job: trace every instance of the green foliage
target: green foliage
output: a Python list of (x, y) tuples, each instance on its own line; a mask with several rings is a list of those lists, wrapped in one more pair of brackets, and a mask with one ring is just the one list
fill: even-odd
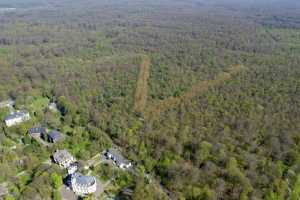
[(276, 183), (276, 191), (271, 190), (269, 193), (267, 193), (266, 199), (269, 200), (283, 200), (287, 198), (288, 189), (288, 185), (285, 181), (281, 180), (277, 180)]
[(188, 194), (188, 199), (195, 200), (206, 200), (215, 199), (216, 195), (215, 195), (214, 191), (212, 191), (207, 185), (203, 188), (195, 187), (187, 187), (188, 191), (185, 192)]
[(58, 98), (58, 102), (57, 104), (58, 108), (61, 112), (63, 115), (67, 115), (67, 114), (71, 115), (73, 114), (75, 110), (73, 109), (75, 109), (73, 105), (67, 100), (65, 96), (61, 96)]
[(242, 184), (243, 188), (243, 192), (241, 194), (240, 199), (244, 200), (247, 199), (248, 199), (248, 193), (252, 191), (253, 189), (251, 184), (247, 177), (242, 173), (238, 167), (238, 164), (236, 159), (231, 157), (230, 159), (229, 157), (228, 166), (227, 164), (228, 173), (230, 177), (235, 184)]
[(0, 57), (6, 56), (8, 53), (9, 52), (8, 49), (4, 48), (0, 48)]
[(212, 144), (208, 143), (210, 142), (203, 141), (200, 145), (200, 147), (197, 151), (196, 155), (196, 159), (200, 159), (196, 161), (200, 164), (197, 165), (200, 165), (206, 162), (207, 162), (207, 161), (210, 157), (210, 152), (212, 148)]
[(59, 174), (55, 173), (53, 173), (52, 172), (51, 177), (52, 184), (55, 189), (59, 189), (62, 185), (63, 183), (62, 178)]
[(158, 199), (165, 200), (169, 199), (165, 195), (157, 190), (157, 186), (156, 188), (155, 185), (146, 183), (143, 177), (138, 177), (136, 181), (136, 184), (133, 192), (132, 199), (135, 200), (143, 199), (148, 200), (153, 200)]
[(115, 181), (118, 186), (122, 188), (126, 187), (127, 186), (132, 184), (133, 182), (133, 177), (129, 174), (124, 171), (119, 171), (114, 175), (116, 175), (116, 179)]
[(25, 135), (23, 138), (23, 142), (26, 146), (27, 145), (31, 143), (31, 137), (29, 135)]
[[(59, 199), (56, 189), (61, 184), (56, 175), (53, 180), (55, 165), (48, 166), (45, 162), (56, 149), (67, 148), (78, 159), (87, 160), (107, 148), (116, 145), (123, 149), (124, 156), (132, 160), (142, 172), (139, 179), (126, 172), (117, 172), (115, 183), (117, 189), (132, 187), (134, 199), (164, 199), (161, 188), (181, 199), (293, 199), (298, 198), (299, 179), (294, 180), (296, 174), (300, 174), (300, 127), (299, 102), (300, 90), (300, 53), (298, 1), (289, 4), (284, 1), (275, 4), (256, 2), (249, 7), (246, 1), (239, 5), (225, 1), (216, 9), (212, 3), (200, 3), (196, 1), (129, 1), (102, 1), (92, 0), (87, 4), (80, 1), (57, 1), (55, 16), (52, 12), (42, 11), (45, 1), (30, 0), (9, 2), (1, 1), (18, 8), (15, 12), (1, 14), (0, 31), (0, 100), (12, 97), (16, 100), (16, 109), (22, 109), (23, 105), (31, 111), (32, 120), (10, 129), (0, 123), (0, 182), (8, 182), (15, 186), (15, 199)], [(28, 138), (27, 129), (41, 123), (51, 129), (58, 129), (67, 135), (64, 141), (48, 148)], [(150, 67), (138, 82), (140, 55), (147, 55), (151, 61)], [(115, 174), (108, 166), (99, 166), (93, 173), (107, 180)], [(55, 113), (45, 109), (50, 99), (57, 102), (59, 112)], [(143, 180), (142, 175), (150, 173), (161, 185)], [(245, 68), (229, 76), (230, 69), (238, 64), (243, 64)], [(8, 115), (9, 109), (0, 109), (1, 122)], [(138, 109), (144, 112), (137, 115), (134, 111), (136, 101)], [(14, 177), (25, 170), (25, 175)], [(158, 107), (158, 112), (148, 111)]]
[(54, 191), (53, 194), (53, 200), (61, 200), (62, 199), (59, 191)]
[(282, 200), (284, 199), (280, 198), (280, 194), (279, 194), (275, 192), (272, 191), (267, 195), (266, 200)]
[(103, 164), (99, 166), (94, 170), (96, 174), (100, 176), (102, 180), (107, 181), (112, 177), (113, 177), (115, 172), (114, 171), (111, 166), (106, 164)]
[(49, 103), (49, 99), (45, 97), (38, 97), (40, 98), (35, 98), (35, 100), (33, 100), (29, 107), (30, 107), (30, 109), (36, 112), (44, 110), (48, 105)]
[(293, 186), (291, 194), (291, 198), (290, 199), (292, 200), (296, 200), (300, 198), (300, 175), (297, 175), (297, 178)]
[(6, 195), (4, 198), (4, 200), (15, 200), (15, 198), (11, 195)]

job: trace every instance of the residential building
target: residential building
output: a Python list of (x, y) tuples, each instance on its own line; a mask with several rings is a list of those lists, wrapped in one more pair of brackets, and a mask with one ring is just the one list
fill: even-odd
[(30, 115), (29, 112), (25, 111), (17, 111), (9, 115), (5, 118), (5, 122), (8, 127), (9, 127), (20, 124), (21, 123), (29, 120), (30, 119)]
[(130, 168), (132, 166), (131, 162), (130, 162), (121, 155), (117, 150), (113, 149), (110, 149), (105, 152), (105, 157), (106, 155), (107, 159), (110, 159), (114, 161), (114, 162), (119, 168), (124, 169)]
[(48, 141), (52, 143), (55, 143), (61, 140), (62, 138), (62, 134), (58, 131), (54, 130), (50, 132), (49, 131), (48, 137)]
[(70, 167), (72, 163), (74, 163), (76, 161), (74, 157), (66, 150), (58, 150), (53, 154), (53, 158), (54, 162), (61, 166), (61, 167), (66, 168)]
[(76, 195), (83, 196), (96, 192), (97, 188), (97, 182), (95, 177), (91, 176), (85, 176), (79, 173), (75, 173), (71, 175), (71, 188)]
[(69, 175), (74, 174), (78, 169), (78, 163), (75, 162), (71, 164), (67, 169)]
[(28, 133), (29, 131), (30, 136), (35, 137), (43, 137), (46, 133), (46, 128), (38, 126), (36, 127), (34, 127), (30, 129), (29, 129)]

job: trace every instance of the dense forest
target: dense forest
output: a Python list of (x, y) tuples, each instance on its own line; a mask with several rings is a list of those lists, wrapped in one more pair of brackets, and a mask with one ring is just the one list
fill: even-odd
[[(15, 99), (17, 108), (28, 107), (34, 119), (17, 127), (7, 128), (4, 123), (0, 122), (0, 183), (6, 183), (9, 192), (4, 199), (61, 199), (55, 183), (56, 176), (63, 176), (63, 172), (57, 167), (50, 167), (43, 162), (48, 159), (55, 149), (66, 148), (80, 160), (87, 160), (108, 147), (118, 146), (126, 157), (133, 161), (139, 173), (114, 172), (105, 165), (94, 171), (102, 177), (116, 176), (113, 185), (106, 193), (113, 194), (115, 199), (152, 200), (164, 199), (197, 200), (205, 199), (220, 200), (259, 200), (296, 200), (300, 197), (300, 2), (296, 0), (249, 1), (243, 0), (183, 0), (84, 0), (0, 0), (0, 100)], [(27, 136), (27, 130), (39, 122), (51, 128), (60, 130), (68, 136), (64, 142), (46, 148)], [(44, 101), (55, 101), (60, 112), (54, 113), (45, 108)], [(1, 122), (10, 111), (6, 109), (0, 109)], [(147, 180), (145, 176), (151, 176), (155, 180)]]

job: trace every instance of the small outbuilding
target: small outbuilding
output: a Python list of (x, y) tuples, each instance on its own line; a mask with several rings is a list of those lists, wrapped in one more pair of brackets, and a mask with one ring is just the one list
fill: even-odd
[(54, 112), (58, 112), (57, 104), (53, 102), (49, 103), (48, 106), (49, 110), (53, 111)]
[(46, 136), (46, 128), (39, 126), (35, 127), (32, 128), (28, 130), (30, 131), (28, 131), (31, 137), (44, 137), (45, 134)]
[(52, 143), (55, 143), (61, 140), (62, 140), (62, 135), (59, 131), (55, 130), (54, 130), (48, 133), (48, 141)]

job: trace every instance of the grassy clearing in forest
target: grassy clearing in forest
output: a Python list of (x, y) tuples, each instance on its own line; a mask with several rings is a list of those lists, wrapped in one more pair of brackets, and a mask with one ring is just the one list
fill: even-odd
[(144, 56), (143, 55), (142, 60), (140, 67), (140, 71), (138, 77), (137, 85), (135, 93), (134, 104), (134, 111), (137, 113), (141, 113), (143, 112), (145, 107), (146, 107), (147, 99), (148, 81), (149, 76), (150, 64), (151, 62), (149, 57), (148, 56)]
[(231, 78), (232, 76), (240, 71), (245, 68), (243, 65), (238, 65), (231, 67), (227, 72), (223, 72), (219, 74), (212, 80), (203, 81), (191, 87), (191, 89), (187, 91), (180, 96), (176, 97), (171, 97), (161, 101), (155, 104), (150, 106), (146, 109), (145, 116), (146, 119), (154, 119), (155, 115), (157, 118), (163, 112), (173, 107), (177, 106), (182, 102), (189, 100), (198, 95), (202, 92), (206, 91), (212, 87), (222, 84), (225, 81)]

